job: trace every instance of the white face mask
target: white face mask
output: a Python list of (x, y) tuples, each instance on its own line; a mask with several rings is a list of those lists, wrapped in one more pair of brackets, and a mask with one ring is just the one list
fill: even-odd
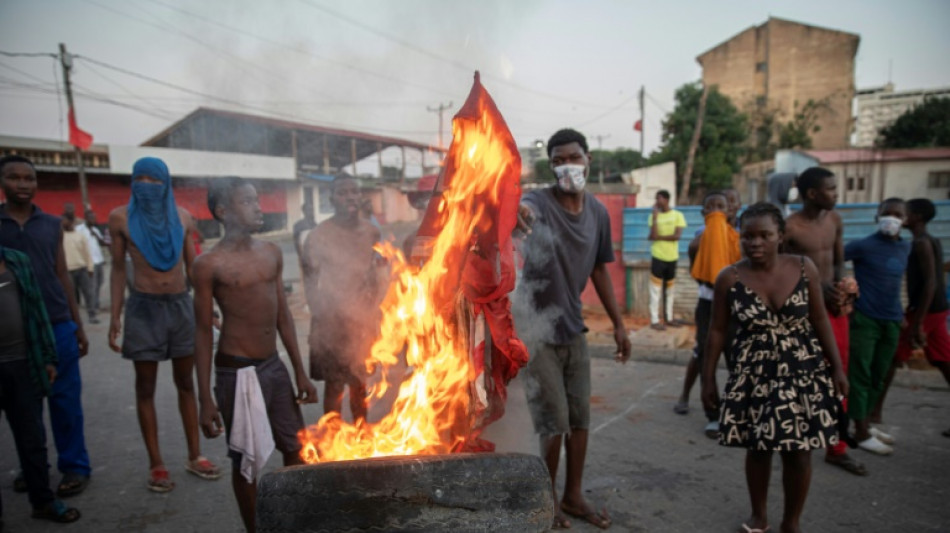
[(558, 185), (560, 189), (566, 192), (579, 192), (584, 189), (586, 182), (586, 175), (585, 177), (586, 166), (574, 164), (566, 164), (558, 166), (553, 169), (558, 181)]
[(903, 221), (899, 218), (890, 216), (883, 216), (878, 218), (878, 227), (880, 232), (885, 235), (892, 237), (898, 235), (901, 229)]
[(799, 192), (797, 187), (792, 187), (789, 191), (787, 197), (787, 203), (793, 203), (797, 201), (799, 196)]

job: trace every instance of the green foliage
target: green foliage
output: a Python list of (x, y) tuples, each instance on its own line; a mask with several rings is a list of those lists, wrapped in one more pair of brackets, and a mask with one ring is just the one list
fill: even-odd
[(781, 120), (783, 113), (775, 108), (757, 108), (749, 114), (751, 142), (747, 156), (747, 162), (765, 161), (774, 158), (775, 152), (780, 149), (812, 149), (812, 135), (821, 129), (817, 123), (821, 113), (829, 109), (829, 97), (821, 100), (810, 99), (802, 106), (796, 101), (791, 119), (785, 122)]
[(879, 147), (888, 148), (944, 147), (950, 146), (950, 98), (928, 98), (924, 102), (901, 115), (893, 124), (881, 130), (877, 143)]
[[(637, 150), (625, 148), (619, 148), (613, 151), (603, 150), (591, 150), (591, 157), (589, 181), (596, 182), (602, 167), (606, 176), (615, 176), (623, 172), (627, 172), (644, 165), (645, 159)], [(539, 182), (551, 182), (555, 180), (554, 174), (549, 165), (549, 158), (535, 161), (533, 169), (534, 173), (532, 181)]]
[[(731, 185), (733, 174), (741, 169), (741, 159), (744, 154), (749, 133), (747, 116), (739, 112), (728, 98), (712, 86), (707, 97), (705, 115), (695, 156), (691, 185), (693, 189), (725, 188)], [(684, 84), (675, 93), (675, 107), (662, 124), (662, 144), (658, 151), (650, 155), (649, 164), (657, 164), (672, 161), (677, 164), (677, 188), (681, 187), (682, 176), (685, 171), (689, 147), (695, 126), (703, 86), (698, 82)]]
[(554, 182), (555, 178), (554, 174), (549, 165), (549, 160), (547, 158), (536, 160), (534, 164), (534, 175), (532, 181), (537, 182)]

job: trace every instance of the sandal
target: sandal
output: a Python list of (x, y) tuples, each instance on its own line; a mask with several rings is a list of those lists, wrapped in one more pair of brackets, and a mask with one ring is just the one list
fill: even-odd
[(826, 455), (825, 462), (839, 467), (853, 474), (860, 476), (867, 476), (868, 474), (867, 470), (864, 465), (856, 461), (845, 453), (844, 455)]
[(611, 526), (612, 522), (606, 510), (594, 511), (590, 509), (580, 509), (574, 508), (569, 505), (562, 502), (561, 509), (564, 513), (572, 517), (584, 520), (598, 528), (603, 529), (607, 529)]
[(185, 469), (189, 472), (203, 479), (210, 480), (215, 480), (221, 477), (220, 469), (206, 458), (202, 456), (199, 456), (193, 460), (186, 462)]
[(31, 516), (35, 519), (42, 519), (60, 523), (69, 523), (74, 522), (80, 518), (81, 514), (77, 509), (69, 507), (60, 499), (55, 499), (41, 507), (34, 508)]
[(148, 489), (154, 492), (163, 493), (168, 492), (175, 488), (175, 484), (170, 479), (169, 473), (164, 466), (158, 466), (151, 469), (150, 473), (150, 477), (147, 484)]
[(688, 414), (689, 410), (689, 406), (687, 401), (679, 401), (673, 406), (673, 411), (677, 414), (684, 415)]
[(90, 481), (90, 477), (85, 475), (74, 472), (65, 472), (56, 490), (56, 495), (61, 498), (71, 497), (82, 493), (87, 487)]
[(766, 533), (771, 530), (769, 525), (764, 528), (753, 528), (744, 523), (741, 525), (742, 529), (742, 533)]

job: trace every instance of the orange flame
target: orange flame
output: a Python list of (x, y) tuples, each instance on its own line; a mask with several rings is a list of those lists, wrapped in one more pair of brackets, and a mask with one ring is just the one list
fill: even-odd
[[(377, 422), (346, 423), (337, 413), (327, 413), (317, 424), (299, 432), (302, 458), (308, 463), (397, 455), (441, 454), (459, 451), (477, 437), (481, 407), (475, 399), (473, 383), (479, 370), (472, 360), (472, 342), (468, 329), (470, 308), (466, 304), (484, 297), (502, 298), (513, 288), (513, 276), (499, 247), (508, 245), (520, 191), (520, 157), (508, 127), (477, 77), (466, 103), (453, 120), (453, 140), (445, 162), (441, 197), (434, 196), (419, 233), (428, 227), (434, 239), (430, 257), (421, 268), (407, 264), (401, 252), (387, 243), (376, 247), (392, 264), (393, 279), (381, 307), (380, 335), (366, 360), (369, 371), (381, 370), (381, 381), (371, 388), (369, 402), (380, 399), (394, 384), (387, 381), (387, 369), (397, 364), (403, 353), (412, 372), (400, 385), (392, 410)], [(469, 289), (472, 276), (483, 276), (487, 270), (491, 279), (488, 292), (482, 285), (473, 299)]]

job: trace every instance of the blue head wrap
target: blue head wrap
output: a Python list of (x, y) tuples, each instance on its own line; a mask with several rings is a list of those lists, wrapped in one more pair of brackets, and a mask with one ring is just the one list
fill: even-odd
[[(127, 212), (128, 226), (131, 239), (150, 265), (158, 271), (169, 271), (177, 264), (183, 251), (184, 232), (176, 207), (172, 190), (170, 174), (166, 165), (162, 160), (152, 157), (140, 158), (134, 165), (132, 176), (132, 193)], [(136, 181), (135, 178), (144, 175), (161, 180), (161, 184), (147, 183), (143, 181)]]

